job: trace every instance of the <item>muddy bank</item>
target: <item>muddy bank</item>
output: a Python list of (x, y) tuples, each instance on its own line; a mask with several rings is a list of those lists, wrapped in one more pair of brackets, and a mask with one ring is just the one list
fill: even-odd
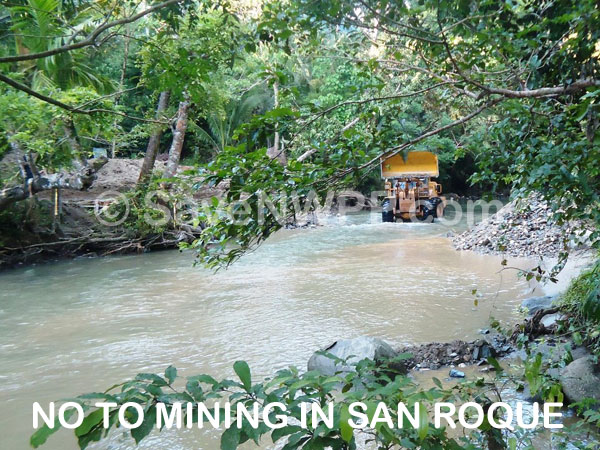
[[(106, 227), (99, 223), (89, 209), (77, 204), (70, 203), (62, 205), (61, 222), (54, 225), (42, 225), (24, 224), (22, 228), (2, 235), (4, 244), (0, 248), (0, 270), (28, 265), (81, 257), (93, 257), (132, 253), (139, 253), (156, 250), (177, 248), (181, 242), (192, 242), (198, 234), (191, 230), (169, 230), (159, 233), (140, 236), (134, 230), (120, 227)], [(50, 204), (42, 203), (37, 206), (38, 211), (53, 208)]]
[[(160, 233), (143, 233), (131, 226), (105, 226), (95, 214), (97, 209), (108, 204), (120, 193), (126, 193), (135, 189), (142, 163), (141, 159), (118, 158), (109, 160), (96, 174), (96, 179), (88, 190), (61, 189), (60, 193), (59, 216), (54, 219), (55, 207), (52, 191), (43, 192), (14, 206), (14, 217), (5, 224), (0, 224), (0, 269), (80, 257), (90, 257), (129, 253), (139, 253), (155, 250), (178, 248), (181, 242), (191, 243), (198, 236), (201, 230), (185, 225), (170, 228)], [(190, 201), (199, 203), (215, 196), (222, 196), (227, 185), (214, 187), (202, 186), (190, 193)], [(178, 170), (180, 176), (194, 183), (198, 180), (183, 173), (193, 167), (180, 166)], [(164, 162), (157, 160), (155, 166), (157, 173), (164, 169)]]
[(579, 246), (575, 244), (573, 224), (558, 225), (552, 221), (553, 214), (551, 208), (536, 195), (532, 195), (525, 201), (513, 201), (507, 204), (496, 213), (462, 234), (452, 237), (453, 246), (458, 250), (471, 250), (483, 253), (494, 254), (504, 254), (508, 256), (521, 257), (531, 256), (538, 257), (556, 257), (565, 252), (573, 251)]

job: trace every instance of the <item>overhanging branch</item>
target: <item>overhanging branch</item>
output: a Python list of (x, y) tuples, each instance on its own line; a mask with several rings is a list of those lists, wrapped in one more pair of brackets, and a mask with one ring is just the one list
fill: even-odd
[(19, 55), (0, 57), (0, 63), (11, 63), (15, 62), (35, 60), (78, 49), (90, 46), (95, 45), (98, 38), (104, 31), (122, 25), (134, 22), (141, 18), (158, 10), (174, 4), (182, 2), (184, 0), (168, 0), (128, 17), (110, 22), (106, 22), (95, 29), (84, 39), (78, 42), (61, 46), (56, 48), (41, 52)]
[(391, 157), (424, 140), (456, 126), (466, 123), (480, 114), (484, 111), (496, 105), (505, 99), (501, 97), (487, 102), (469, 114), (463, 117), (443, 126), (422, 134), (415, 138), (398, 146), (390, 148), (379, 154), (375, 157), (359, 166), (346, 169), (339, 172), (323, 181), (323, 182), (328, 183), (340, 179), (353, 172), (363, 170), (375, 164), (379, 163), (380, 159), (384, 157)]
[(150, 119), (129, 115), (120, 111), (100, 108), (88, 109), (81, 109), (85, 105), (79, 106), (72, 106), (36, 91), (25, 85), (0, 73), (0, 81), (16, 89), (26, 93), (45, 102), (56, 106), (67, 111), (75, 113), (88, 115), (96, 113), (103, 113), (112, 114), (142, 122), (152, 123), (156, 123), (164, 125), (169, 122), (154, 119)]

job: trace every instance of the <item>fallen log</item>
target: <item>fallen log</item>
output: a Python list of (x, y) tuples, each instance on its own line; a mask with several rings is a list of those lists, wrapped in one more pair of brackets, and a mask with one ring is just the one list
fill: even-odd
[(89, 163), (76, 160), (74, 164), (75, 172), (62, 172), (44, 175), (37, 173), (31, 178), (27, 178), (23, 184), (10, 187), (0, 190), (0, 210), (4, 209), (11, 204), (20, 201), (24, 200), (38, 193), (56, 188), (63, 189), (86, 190), (92, 185), (96, 177), (96, 172), (108, 162), (108, 158), (102, 157), (90, 161)]

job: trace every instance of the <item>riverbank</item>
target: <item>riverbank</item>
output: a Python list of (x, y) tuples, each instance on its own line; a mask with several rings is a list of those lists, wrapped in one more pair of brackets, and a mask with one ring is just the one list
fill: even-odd
[[(142, 160), (136, 159), (119, 158), (109, 160), (97, 173), (93, 185), (87, 190), (62, 189), (57, 203), (51, 192), (43, 192), (30, 199), (15, 204), (0, 216), (0, 270), (79, 257), (98, 257), (178, 248), (181, 243), (190, 243), (196, 238), (201, 230), (185, 225), (176, 226), (172, 224), (159, 230), (140, 230), (130, 223), (114, 224), (121, 217), (111, 217), (108, 221), (103, 219), (109, 205), (118, 204), (135, 190)], [(201, 187), (193, 192), (192, 198), (199, 203), (214, 196), (222, 195), (224, 187)], [(179, 175), (190, 178), (183, 174), (192, 167), (180, 166)], [(159, 173), (164, 167), (164, 162), (156, 161), (156, 169)]]
[(153, 250), (177, 248), (181, 242), (191, 242), (198, 236), (192, 231), (181, 229), (166, 230), (160, 233), (152, 233), (141, 235), (134, 230), (123, 226), (111, 227), (102, 225), (96, 218), (90, 208), (76, 201), (65, 201), (61, 207), (60, 221), (53, 223), (48, 217), (52, 214), (53, 206), (47, 202), (41, 201), (35, 205), (31, 205), (30, 209), (40, 221), (24, 222), (20, 228), (14, 227), (2, 235), (3, 244), (0, 248), (0, 270), (79, 257), (96, 257), (132, 253), (141, 253)]
[[(476, 382), (485, 374), (498, 372), (498, 395), (504, 395), (506, 380), (502, 381), (501, 372), (506, 371), (517, 387), (512, 394), (524, 402), (549, 401), (548, 396), (581, 413), (590, 407), (600, 406), (600, 366), (597, 361), (597, 355), (568, 326), (577, 321), (559, 296), (546, 296), (525, 299), (521, 307), (526, 317), (511, 329), (502, 329), (496, 324), (496, 329), (480, 329), (481, 338), (471, 341), (456, 340), (444, 343), (436, 342), (394, 348), (382, 339), (365, 336), (339, 340), (313, 354), (307, 365), (308, 371), (317, 371), (326, 376), (331, 376), (356, 370), (355, 365), (364, 359), (374, 360), (377, 366), (389, 368), (395, 372), (408, 375), (420, 384), (428, 384), (428, 377), (438, 377), (447, 381), (454, 379), (464, 379), (468, 382)], [(585, 401), (588, 406), (580, 409)]]

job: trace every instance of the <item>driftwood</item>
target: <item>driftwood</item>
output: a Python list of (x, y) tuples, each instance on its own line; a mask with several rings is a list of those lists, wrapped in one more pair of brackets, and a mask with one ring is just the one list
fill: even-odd
[(541, 321), (547, 315), (556, 313), (560, 311), (560, 307), (554, 307), (546, 309), (542, 309), (538, 311), (528, 320), (521, 324), (517, 324), (512, 334), (513, 341), (519, 334), (523, 333), (530, 337), (530, 339), (540, 336), (553, 333), (555, 330), (551, 328), (547, 328)]
[(16, 266), (16, 265), (82, 256), (105, 256), (117, 254), (136, 253), (141, 253), (151, 250), (177, 248), (180, 243), (189, 243), (198, 238), (201, 228), (186, 227), (186, 229), (180, 229), (170, 230), (160, 233), (143, 236), (131, 236), (123, 230), (115, 230), (111, 232), (96, 231), (83, 235), (61, 238), (56, 238), (43, 242), (15, 247), (0, 247), (0, 268)]

